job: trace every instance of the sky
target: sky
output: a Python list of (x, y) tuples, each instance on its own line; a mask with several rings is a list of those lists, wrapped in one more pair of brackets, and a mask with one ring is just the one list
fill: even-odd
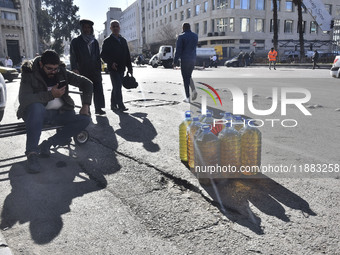
[(80, 16), (80, 19), (85, 18), (92, 20), (94, 22), (94, 26), (95, 34), (97, 34), (103, 30), (104, 30), (104, 24), (106, 17), (106, 13), (109, 9), (111, 7), (117, 7), (122, 9), (122, 11), (124, 10), (136, 0), (73, 0), (74, 5), (76, 5), (80, 8), (77, 14)]

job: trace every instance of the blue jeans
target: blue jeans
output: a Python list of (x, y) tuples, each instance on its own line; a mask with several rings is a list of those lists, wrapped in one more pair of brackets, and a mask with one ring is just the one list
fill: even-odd
[(25, 113), (23, 118), (25, 122), (26, 126), (27, 135), (26, 146), (26, 150), (25, 154), (27, 155), (32, 152), (38, 152), (38, 146), (41, 134), (42, 129), (45, 124), (56, 125), (62, 125), (63, 127), (56, 132), (56, 134), (48, 139), (51, 145), (55, 146), (59, 145), (63, 145), (67, 144), (70, 138), (78, 134), (88, 126), (90, 122), (90, 117), (85, 115), (76, 115), (74, 110), (68, 111), (50, 110), (46, 110), (44, 105), (40, 103), (34, 103), (25, 108)]
[(111, 70), (110, 75), (111, 80), (112, 84), (111, 101), (111, 110), (113, 107), (124, 108), (125, 108), (124, 103), (123, 105), (122, 88), (122, 81), (124, 74), (125, 73), (119, 73)]
[(185, 91), (186, 97), (189, 98), (190, 96), (190, 89), (189, 91), (190, 82), (193, 70), (194, 70), (195, 62), (191, 61), (181, 61), (181, 74), (182, 74)]

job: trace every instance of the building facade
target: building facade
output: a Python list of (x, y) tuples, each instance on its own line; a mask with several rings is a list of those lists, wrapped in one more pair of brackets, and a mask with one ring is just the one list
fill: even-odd
[[(258, 53), (266, 53), (273, 45), (272, 41), (273, 37), (273, 21), (272, 0), (139, 0), (139, 2), (144, 2), (144, 13), (145, 45), (148, 47), (153, 44), (160, 42), (164, 37), (164, 31), (171, 36), (181, 33), (181, 26), (183, 22), (187, 22), (191, 24), (192, 30), (199, 35), (199, 45), (202, 47), (214, 47), (220, 50), (224, 57), (229, 57), (234, 55), (241, 51), (254, 51)], [(298, 50), (299, 45), (298, 40), (298, 18), (297, 9), (292, 0), (277, 0), (278, 8), (278, 25), (279, 51), (281, 52)], [(313, 49), (332, 50), (334, 47), (333, 37), (333, 32), (322, 32), (310, 14), (304, 8), (303, 13), (303, 27), (306, 50)], [(339, 0), (323, 0), (326, 8), (335, 20), (340, 20), (340, 4)]]
[(108, 12), (106, 14), (106, 21), (104, 23), (105, 28), (104, 31), (104, 37), (106, 37), (110, 35), (111, 33), (110, 26), (110, 22), (113, 20), (120, 20), (122, 13), (122, 12), (121, 8), (109, 8)]
[(13, 64), (16, 65), (21, 63), (22, 59), (27, 58), (33, 58), (38, 51), (39, 47), (38, 38), (38, 33), (36, 13), (35, 2), (34, 0), (0, 0), (0, 14), (1, 12), (0, 21), (0, 61), (2, 61), (8, 56), (13, 60)]

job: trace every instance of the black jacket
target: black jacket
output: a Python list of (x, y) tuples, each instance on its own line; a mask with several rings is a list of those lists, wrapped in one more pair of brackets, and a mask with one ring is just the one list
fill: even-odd
[[(51, 91), (48, 91), (48, 87), (45, 81), (40, 72), (40, 68), (39, 64), (40, 58), (39, 56), (32, 61), (28, 61), (23, 64), (22, 69), (22, 73), (20, 86), (19, 93), (19, 103), (20, 103), (17, 115), (18, 118), (23, 118), (26, 107), (33, 103), (41, 103), (45, 105), (50, 101), (54, 99)], [(83, 76), (74, 73), (66, 69), (64, 65), (60, 65), (60, 71), (56, 74), (59, 80), (65, 80), (67, 84), (71, 84), (79, 88), (83, 93), (82, 100), (84, 104), (91, 104), (93, 88), (91, 81)], [(74, 102), (68, 93), (68, 86), (67, 86), (65, 94), (61, 97), (64, 102), (64, 104), (60, 110), (73, 110), (75, 105)]]
[(79, 70), (80, 74), (92, 80), (101, 80), (101, 63), (99, 47), (98, 41), (94, 40), (92, 47), (93, 52), (91, 56), (87, 46), (87, 44), (84, 40), (81, 35), (72, 40), (70, 48), (70, 58), (71, 70)]
[(112, 35), (111, 35), (105, 39), (102, 46), (101, 59), (102, 57), (103, 61), (107, 63), (107, 67), (109, 71), (115, 71), (112, 69), (112, 65), (114, 62), (117, 63), (117, 72), (122, 73), (126, 72), (125, 71), (125, 67), (127, 67), (129, 72), (132, 73), (132, 66), (130, 53), (128, 47), (127, 42), (123, 37), (119, 35), (120, 42)]

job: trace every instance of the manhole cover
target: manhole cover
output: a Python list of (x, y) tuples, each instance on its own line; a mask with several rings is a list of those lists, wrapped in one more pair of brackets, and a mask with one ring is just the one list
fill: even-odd
[(168, 105), (175, 105), (180, 103), (176, 101), (161, 100), (157, 99), (138, 99), (140, 100), (135, 100), (127, 101), (126, 103), (130, 104), (131, 106), (140, 107), (152, 107)]

